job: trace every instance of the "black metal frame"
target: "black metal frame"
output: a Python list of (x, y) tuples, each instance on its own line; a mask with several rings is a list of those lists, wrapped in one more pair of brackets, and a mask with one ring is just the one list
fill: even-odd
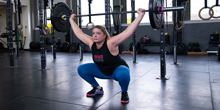
[[(111, 31), (111, 27), (110, 14), (106, 15), (105, 16), (105, 26), (109, 34), (112, 34), (110, 33)], [(105, 13), (110, 13), (110, 0), (105, 0)]]
[(156, 79), (167, 80), (170, 78), (166, 76), (166, 57), (165, 44), (166, 46), (165, 41), (165, 36), (164, 32), (165, 34), (164, 29), (164, 23), (163, 21), (163, 26), (161, 27), (160, 32), (161, 33), (160, 36), (160, 67), (161, 71), (160, 72), (160, 76)]
[[(56, 58), (56, 49), (57, 47), (56, 46), (55, 35), (54, 31), (55, 33), (55, 29), (53, 27), (52, 30), (52, 42), (53, 44), (52, 49), (53, 57), (54, 61)], [(51, 0), (51, 8), (52, 8), (54, 4), (54, 0)], [(52, 9), (51, 12), (51, 16), (52, 18), (53, 11)]]
[[(132, 39), (133, 45), (132, 44), (133, 52), (133, 63), (137, 63), (136, 58), (136, 50), (135, 46), (136, 42), (136, 31), (134, 31), (132, 37), (133, 35)], [(135, 0), (131, 0), (131, 3), (132, 11), (135, 11)], [(132, 23), (135, 19), (135, 13), (132, 13)]]
[[(164, 22), (163, 20), (162, 26), (160, 30), (160, 67), (161, 71), (160, 72), (160, 76), (156, 79), (167, 80), (170, 78), (166, 76), (166, 57), (165, 44), (166, 46), (165, 37), (164, 26)], [(163, 0), (161, 0), (162, 2), (162, 7), (164, 3)]]
[[(173, 57), (174, 55), (173, 59), (173, 63), (176, 64), (177, 64), (177, 35), (178, 33), (176, 29), (175, 28), (177, 24), (176, 22), (178, 21), (178, 13), (179, 12), (175, 11), (173, 13), (173, 20), (174, 18), (173, 22), (174, 26), (173, 27)], [(177, 6), (177, 0), (174, 0), (173, 2), (173, 6)]]
[[(83, 59), (83, 53), (84, 47), (84, 43), (80, 40), (79, 48), (80, 54), (80, 61), (84, 60)], [(81, 16), (81, 0), (78, 0), (78, 6), (77, 4), (78, 10), (79, 11), (77, 11), (79, 16), (80, 14)], [(79, 24), (79, 28), (82, 29), (82, 17), (79, 17), (78, 22)]]
[(8, 40), (8, 45), (10, 57), (10, 67), (14, 67), (14, 57), (13, 42), (13, 38), (12, 23), (12, 13), (11, 0), (7, 0), (7, 29), (9, 33)]
[(40, 36), (40, 47), (41, 55), (40, 53), (41, 57), (41, 70), (45, 70), (46, 68), (46, 58), (45, 45), (45, 41), (44, 43), (45, 39), (44, 41), (45, 37), (43, 31), (43, 0), (39, 0), (39, 22)]
[(17, 0), (14, 0), (15, 11), (14, 16), (14, 21), (15, 31), (16, 45), (15, 52), (16, 50), (17, 57), (20, 57), (19, 46), (19, 41), (18, 30), (17, 25), (18, 27), (18, 13), (17, 4)]

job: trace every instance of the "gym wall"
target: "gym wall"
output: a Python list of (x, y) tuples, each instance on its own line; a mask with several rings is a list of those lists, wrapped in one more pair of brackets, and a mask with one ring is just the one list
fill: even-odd
[[(2, 33), (6, 33), (7, 30), (5, 29), (7, 26), (6, 18), (7, 18), (6, 12), (7, 12), (6, 8), (3, 6), (1, 6), (0, 9), (0, 36)], [(7, 38), (4, 38), (0, 37), (0, 39), (4, 41), (6, 44), (7, 42)], [(5, 48), (7, 48), (7, 44), (6, 46), (3, 42)], [(0, 42), (2, 42), (1, 40)]]
[[(214, 34), (216, 31), (220, 33), (220, 29), (219, 27), (220, 23), (216, 20), (214, 21), (187, 21), (186, 20), (184, 29), (182, 31), (182, 42), (188, 47), (189, 42), (198, 42), (200, 45), (201, 51), (206, 51), (206, 48), (207, 50), (209, 46), (210, 34)], [(147, 35), (150, 37), (152, 42), (159, 42), (160, 40), (160, 30), (153, 30), (149, 24), (143, 25), (145, 24), (140, 24), (136, 31), (136, 42), (139, 42), (140, 37)], [(172, 53), (173, 41), (173, 25), (171, 22), (168, 26), (168, 27), (170, 38), (171, 45), (165, 47), (166, 51), (171, 51)], [(131, 37), (121, 44), (122, 48), (122, 52), (123, 51), (129, 50), (129, 44), (132, 43), (132, 35)], [(147, 46), (143, 48), (145, 48), (150, 52), (154, 53), (158, 53), (160, 48), (159, 46)], [(85, 28), (84, 28), (82, 30), (89, 35), (92, 35), (92, 31)], [(75, 35), (73, 35), (73, 41), (75, 42), (79, 42), (78, 38), (75, 37)], [(122, 25), (122, 31), (126, 29), (128, 27)], [(217, 49), (214, 47), (209, 48), (212, 50), (213, 50)], [(89, 51), (88, 45), (87, 48), (85, 48)], [(167, 29), (165, 27), (165, 33)], [(111, 29), (114, 30), (114, 28)]]

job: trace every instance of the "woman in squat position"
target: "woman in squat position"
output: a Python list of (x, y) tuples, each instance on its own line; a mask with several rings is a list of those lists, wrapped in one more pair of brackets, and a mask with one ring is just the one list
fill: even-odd
[(141, 8), (137, 10), (138, 15), (134, 21), (121, 33), (113, 37), (110, 37), (108, 32), (107, 32), (106, 28), (100, 25), (95, 26), (92, 32), (93, 33), (92, 37), (89, 36), (83, 33), (79, 27), (78, 27), (74, 21), (75, 17), (75, 14), (72, 14), (69, 20), (73, 31), (78, 38), (87, 45), (89, 46), (92, 52), (93, 59), (94, 63), (89, 63), (80, 65), (78, 68), (78, 74), (94, 88), (86, 94), (88, 95), (86, 96), (94, 96), (97, 94), (102, 94), (104, 93), (103, 89), (97, 82), (94, 77), (104, 79), (113, 79), (119, 82), (119, 84), (121, 88), (122, 94), (121, 99), (121, 103), (128, 103), (129, 101), (128, 93), (127, 93), (130, 80), (130, 73), (129, 68), (127, 64), (119, 55), (119, 50), (118, 46), (130, 37), (136, 29), (143, 18), (145, 14), (146, 13), (141, 11), (145, 10)]

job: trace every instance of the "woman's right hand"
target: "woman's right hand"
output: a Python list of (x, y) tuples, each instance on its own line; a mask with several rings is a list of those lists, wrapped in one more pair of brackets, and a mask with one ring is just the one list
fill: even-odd
[(143, 8), (139, 8), (137, 11), (138, 14), (144, 16), (145, 14), (145, 12), (142, 12), (145, 10)]
[(76, 14), (72, 14), (69, 19), (70, 20), (74, 20), (76, 17), (75, 18)]

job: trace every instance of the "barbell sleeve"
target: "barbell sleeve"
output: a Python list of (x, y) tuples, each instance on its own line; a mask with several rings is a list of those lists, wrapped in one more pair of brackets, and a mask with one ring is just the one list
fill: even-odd
[[(131, 13), (135, 13), (138, 11), (127, 11), (125, 12), (118, 12), (104, 13), (91, 14), (81, 15), (77, 15), (74, 17), (78, 17), (93, 16), (103, 15), (116, 14), (122, 14)], [(184, 6), (181, 6), (177, 7), (165, 7), (161, 9), (155, 9), (154, 12), (157, 12), (160, 13), (158, 12), (159, 10), (161, 14), (162, 13), (168, 11), (179, 11), (184, 10), (185, 7)], [(68, 18), (71, 16), (62, 15), (61, 18), (62, 19)], [(142, 12), (149, 12), (149, 10), (145, 10)], [(159, 6), (158, 8), (160, 8)]]

